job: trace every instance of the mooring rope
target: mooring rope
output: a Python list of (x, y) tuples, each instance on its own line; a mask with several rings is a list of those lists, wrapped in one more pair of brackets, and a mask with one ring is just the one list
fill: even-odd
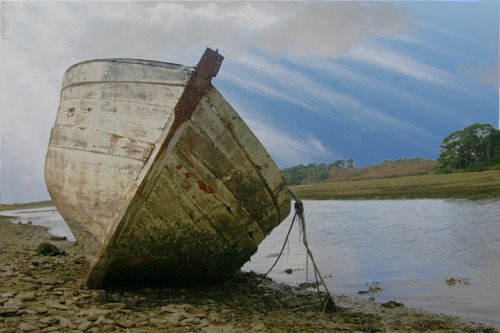
[[(281, 250), (274, 263), (268, 271), (256, 285), (260, 284), (265, 279), (275, 266), (279, 260), (287, 243), (293, 226), (297, 217), (299, 221), (299, 225), (302, 235), (303, 243), (307, 251), (307, 258), (310, 258), (313, 265), (317, 291), (322, 305), (322, 311), (324, 312), (328, 310), (333, 312), (336, 311), (336, 305), (317, 266), (312, 252), (309, 247), (306, 232), (304, 208), (302, 201), (298, 199), (296, 195), (292, 190), (288, 188), (289, 192), (295, 201), (294, 207), (295, 209), (295, 213)], [(319, 288), (320, 283), (326, 291), (326, 297), (322, 300)]]

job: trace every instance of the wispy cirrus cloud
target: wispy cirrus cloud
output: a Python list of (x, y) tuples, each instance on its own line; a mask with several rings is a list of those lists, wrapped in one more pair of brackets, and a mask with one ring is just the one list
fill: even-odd
[[(337, 154), (324, 146), (320, 139), (311, 134), (303, 133), (291, 133), (266, 124), (266, 122), (250, 116), (246, 117), (245, 121), (262, 143), (276, 162), (280, 165), (285, 166), (292, 166), (304, 163), (304, 161), (316, 161), (314, 160), (330, 161), (338, 158)], [(244, 106), (239, 105), (237, 108), (246, 114), (252, 114), (250, 110), (246, 110)]]
[[(280, 99), (334, 120), (361, 122), (360, 126), (364, 128), (391, 128), (410, 132), (421, 137), (432, 137), (430, 133), (424, 129), (401, 119), (405, 117), (394, 117), (371, 106), (366, 105), (354, 95), (340, 93), (333, 88), (325, 85), (323, 81), (316, 79), (318, 75), (330, 70), (341, 71), (344, 76), (348, 76), (351, 81), (358, 82), (379, 89), (385, 87), (385, 93), (393, 88), (365, 76), (358, 76), (333, 62), (323, 63), (320, 59), (317, 63), (313, 60), (305, 61), (295, 60), (296, 64), (306, 65), (310, 68), (313, 68), (317, 71), (301, 71), (287, 67), (278, 62), (271, 59), (253, 54), (248, 54), (243, 57), (238, 57), (234, 73), (231, 69), (226, 73), (221, 74), (220, 79), (227, 80), (244, 88), (253, 91), (270, 98)], [(407, 93), (402, 91), (396, 92), (392, 93), (414, 99)]]
[(418, 25), (422, 28), (428, 29), (433, 31), (439, 33), (445, 34), (449, 36), (465, 40), (469, 42), (477, 43), (476, 39), (466, 35), (458, 33), (455, 31), (449, 30), (435, 24), (419, 20), (417, 20), (413, 22)]
[[(239, 57), (235, 61), (237, 64), (236, 71), (232, 77), (237, 77), (240, 83), (243, 88), (254, 89), (258, 86), (258, 91), (262, 94), (292, 102), (297, 105), (330, 118), (335, 119), (345, 118), (354, 119), (367, 115), (371, 115), (373, 110), (364, 105), (354, 98), (340, 93), (327, 87), (321, 82), (314, 77), (314, 74), (305, 74), (295, 69), (286, 66), (277, 61), (265, 57), (252, 54), (248, 54), (243, 57)], [(321, 103), (326, 104), (331, 108), (320, 107)], [(231, 77), (222, 75), (222, 79)]]
[[(337, 61), (330, 61), (321, 58), (319, 59), (308, 60), (298, 59), (294, 60), (295, 64), (326, 73), (339, 82), (348, 82), (355, 85), (360, 90), (367, 90), (375, 92), (380, 95), (385, 97), (386, 99), (401, 100), (406, 103), (419, 106), (419, 117), (429, 116), (433, 114), (440, 113), (451, 119), (460, 120), (461, 116), (444, 104), (438, 101), (431, 101), (401, 87), (392, 83), (372, 75), (368, 75), (361, 70), (351, 66), (342, 65)], [(419, 135), (429, 136), (430, 134), (425, 131), (418, 131)], [(405, 128), (405, 124), (403, 123), (400, 125)], [(372, 124), (370, 127), (373, 128)]]
[(453, 75), (443, 70), (434, 67), (410, 57), (398, 53), (390, 50), (373, 47), (356, 47), (349, 51), (349, 58), (360, 62), (369, 64), (383, 68), (390, 71), (422, 81), (436, 85), (457, 88), (453, 81)]

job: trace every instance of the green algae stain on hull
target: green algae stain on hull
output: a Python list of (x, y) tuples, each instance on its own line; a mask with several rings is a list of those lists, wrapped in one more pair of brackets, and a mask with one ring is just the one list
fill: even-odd
[[(64, 135), (50, 141), (46, 161), (46, 182), (54, 203), (78, 240), (83, 244), (91, 259), (91, 268), (88, 278), (89, 286), (96, 288), (107, 282), (115, 280), (150, 280), (179, 283), (194, 282), (215, 282), (226, 278), (239, 269), (255, 252), (260, 242), (290, 213), (290, 200), (285, 183), (280, 172), (264, 148), (236, 112), (210, 83), (222, 61), (221, 56), (208, 49), (193, 72), (185, 75), (187, 84), (180, 79), (174, 84), (175, 89), (165, 88), (165, 102), (156, 100), (154, 110), (160, 109), (163, 102), (166, 114), (162, 119), (164, 128), (143, 144), (130, 144), (138, 140), (134, 137), (124, 137), (121, 130), (110, 134), (109, 122), (104, 122), (106, 129), (94, 129), (94, 137)], [(92, 96), (105, 96), (106, 102), (93, 104), (90, 112), (116, 116), (120, 111), (112, 97), (120, 95), (120, 83), (113, 83), (112, 87), (119, 91), (92, 92)], [(175, 71), (154, 77), (168, 77), (170, 81), (163, 83), (154, 82), (154, 91), (159, 84), (172, 85), (172, 80), (184, 66), (169, 65), (160, 66), (159, 71)], [(71, 116), (57, 116), (55, 129), (75, 118), (80, 109), (76, 107)], [(131, 113), (132, 104), (128, 106), (128, 122), (137, 122), (139, 112), (145, 108), (137, 102), (137, 108)], [(122, 71), (129, 73), (142, 69), (133, 61), (128, 61), (135, 66)], [(88, 71), (95, 73), (91, 61), (84, 63)], [(149, 125), (142, 129), (133, 126), (135, 133), (146, 132)], [(75, 69), (81, 76), (82, 70), (76, 65), (68, 70)], [(70, 75), (72, 84), (78, 81), (74, 75)], [(92, 149), (94, 142), (99, 142), (97, 151)], [(141, 70), (149, 73), (151, 64), (146, 63), (147, 70)], [(145, 77), (142, 73), (130, 75), (134, 77)], [(106, 147), (103, 135), (110, 138)], [(105, 66), (99, 62), (100, 69), (106, 72)], [(176, 90), (181, 84), (185, 84), (180, 92)], [(61, 104), (69, 104), (62, 96)], [(117, 140), (122, 140), (123, 146), (117, 145)], [(100, 123), (93, 119), (92, 126)], [(124, 75), (115, 71), (114, 76)], [(86, 123), (78, 123), (85, 128)]]

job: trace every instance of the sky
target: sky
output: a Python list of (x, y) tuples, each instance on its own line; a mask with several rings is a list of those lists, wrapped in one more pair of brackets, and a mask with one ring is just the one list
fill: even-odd
[(266, 148), (280, 168), (309, 163), (328, 163), (353, 157), (355, 166), (377, 164), (384, 160), (417, 157), (436, 159), (439, 155), (439, 146), (446, 135), (475, 123), (499, 125), (499, 3), (495, 1), (379, 1), (240, 2), (98, 1), (0, 1), (1, 16), (0, 63), (0, 181), (1, 203), (24, 202), (49, 199), (43, 176), (44, 160), (59, 101), (63, 74), (68, 67), (83, 60), (99, 58), (139, 58), (194, 65), (207, 47), (217, 49), (225, 58), (220, 71), (213, 83), (242, 117)]

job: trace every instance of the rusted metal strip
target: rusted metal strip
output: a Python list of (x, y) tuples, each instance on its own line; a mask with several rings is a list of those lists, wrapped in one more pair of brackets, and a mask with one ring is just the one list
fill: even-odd
[[(221, 54), (207, 47), (204, 53), (195, 67), (195, 70), (188, 81), (184, 90), (176, 104), (174, 111), (174, 120), (154, 159), (152, 165), (155, 165), (164, 155), (174, 135), (183, 123), (190, 120), (200, 101), (211, 86), (211, 81), (217, 74), (224, 58)], [(146, 183), (150, 177), (146, 177), (144, 181), (139, 186), (137, 190), (137, 194), (142, 194), (146, 186)]]
[(195, 70), (187, 84), (174, 109), (175, 118), (167, 136), (162, 145), (160, 152), (157, 156), (161, 156), (161, 154), (167, 147), (173, 135), (177, 130), (180, 125), (186, 121), (190, 120), (192, 115), (196, 109), (198, 104), (210, 86), (212, 80), (217, 74), (221, 66), (224, 57), (217, 52), (207, 47), (204, 53), (195, 68)]

